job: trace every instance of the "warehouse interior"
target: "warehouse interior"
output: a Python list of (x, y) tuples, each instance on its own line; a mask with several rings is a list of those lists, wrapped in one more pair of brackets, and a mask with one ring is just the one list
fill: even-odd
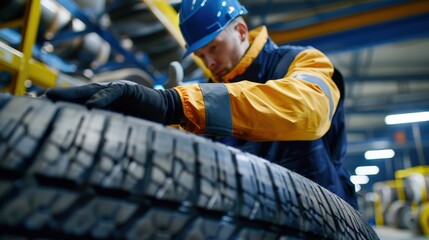
[[(429, 101), (429, 1), (391, 0), (387, 1), (291, 0), (240, 0), (250, 13), (245, 17), (251, 29), (265, 24), (272, 38), (277, 44), (310, 45), (326, 53), (343, 75), (346, 83), (346, 97), (345, 101), (348, 147), (345, 163), (352, 176), (359, 197), (360, 211), (374, 227), (383, 230), (382, 234), (394, 233), (398, 237), (421, 239), (429, 236)], [(120, 79), (126, 79), (154, 88), (161, 88), (204, 81), (209, 74), (199, 61), (191, 56), (183, 59), (184, 43), (177, 26), (177, 13), (180, 7), (180, 0), (13, 0), (0, 2), (0, 90), (19, 95), (31, 94), (39, 95), (47, 88), (58, 86), (73, 86), (93, 82), (103, 82)], [(183, 68), (183, 79), (179, 82), (168, 81), (172, 61), (179, 61)], [(389, 115), (418, 113), (421, 115), (399, 115), (399, 119), (405, 123), (389, 123)], [(384, 157), (371, 159), (370, 152), (383, 150), (390, 155)]]

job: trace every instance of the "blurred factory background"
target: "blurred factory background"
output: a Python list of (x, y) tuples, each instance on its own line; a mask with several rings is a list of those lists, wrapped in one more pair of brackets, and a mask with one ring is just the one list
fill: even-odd
[[(247, 18), (251, 28), (266, 24), (274, 41), (279, 44), (311, 45), (325, 52), (344, 76), (346, 83), (346, 112), (349, 144), (346, 162), (360, 197), (361, 210), (371, 223), (381, 226), (391, 226), (429, 235), (429, 217), (426, 203), (429, 199), (429, 167), (429, 91), (429, 1), (388, 0), (384, 1), (294, 0), (241, 0), (250, 12)], [(180, 84), (204, 80), (208, 73), (202, 68), (200, 63), (191, 57), (182, 59), (183, 42), (177, 28), (177, 13), (180, 4), (179, 0), (11, 0), (3, 0), (0, 4), (0, 89), (17, 94), (40, 93), (47, 87), (68, 86), (119, 79), (127, 79), (152, 87), (166, 87), (176, 84), (167, 81), (170, 62), (179, 61), (184, 69), (184, 79)]]

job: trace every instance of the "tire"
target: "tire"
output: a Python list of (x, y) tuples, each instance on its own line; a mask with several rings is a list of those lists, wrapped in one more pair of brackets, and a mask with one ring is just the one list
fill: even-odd
[(338, 197), (311, 181), (295, 173), (257, 157), (192, 134), (142, 120), (100, 110), (88, 110), (81, 106), (65, 103), (53, 103), (46, 100), (0, 94), (0, 238), (95, 239), (378, 239), (376, 234), (360, 213)]
[(397, 200), (390, 204), (387, 209), (384, 217), (385, 221), (385, 225), (390, 226), (395, 228), (399, 228), (398, 218), (398, 214), (399, 210), (405, 206), (405, 202), (403, 201)]
[(402, 229), (412, 230), (414, 227), (416, 219), (415, 220), (415, 215), (414, 215), (410, 206), (406, 205), (399, 209), (398, 214), (398, 227)]
[(402, 200), (397, 200), (391, 204), (386, 214), (386, 224), (393, 227), (403, 229), (412, 229), (414, 224), (415, 224), (415, 216), (413, 216), (413, 213), (409, 202), (401, 201)]

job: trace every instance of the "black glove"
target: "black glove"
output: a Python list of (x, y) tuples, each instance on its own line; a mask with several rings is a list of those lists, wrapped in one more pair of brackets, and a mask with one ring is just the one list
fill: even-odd
[(178, 124), (183, 116), (182, 104), (178, 94), (174, 89), (160, 90), (156, 90), (124, 80), (105, 83), (94, 83), (77, 87), (61, 88), (54, 88), (50, 89), (46, 92), (46, 96), (53, 101), (66, 101), (85, 105), (91, 108), (100, 108), (122, 113), (164, 124)]

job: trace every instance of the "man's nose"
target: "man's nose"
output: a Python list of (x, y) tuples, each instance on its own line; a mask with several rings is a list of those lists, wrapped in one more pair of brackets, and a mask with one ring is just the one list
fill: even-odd
[(210, 69), (208, 70), (213, 70), (215, 68), (216, 64), (215, 60), (213, 58), (209, 57), (207, 57), (206, 60), (206, 66)]

